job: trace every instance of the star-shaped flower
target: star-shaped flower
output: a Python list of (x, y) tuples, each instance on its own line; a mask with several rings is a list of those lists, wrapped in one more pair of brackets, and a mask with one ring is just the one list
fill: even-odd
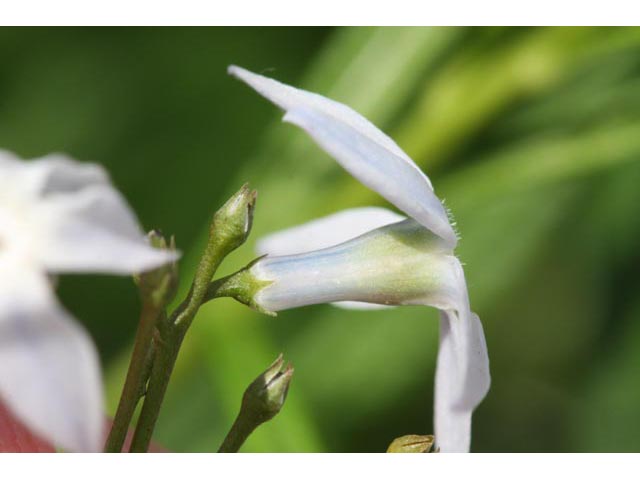
[(95, 272), (127, 275), (155, 268), (176, 259), (175, 253), (153, 249), (149, 246), (132, 211), (120, 193), (113, 187), (105, 170), (97, 165), (77, 162), (61, 155), (50, 155), (36, 160), (24, 161), (5, 151), (0, 151), (0, 315), (0, 396), (7, 407), (36, 433), (56, 445), (70, 451), (100, 451), (104, 421), (102, 388), (98, 357), (93, 343), (85, 331), (57, 301), (52, 287), (53, 275), (77, 272)]

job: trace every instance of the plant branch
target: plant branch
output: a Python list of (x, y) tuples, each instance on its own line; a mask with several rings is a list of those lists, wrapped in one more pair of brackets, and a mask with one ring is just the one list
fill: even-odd
[(126, 379), (112, 426), (105, 445), (105, 452), (121, 452), (134, 412), (149, 377), (149, 370), (148, 365), (153, 334), (156, 322), (161, 313), (151, 302), (144, 302), (135, 338), (133, 351)]
[(163, 333), (159, 333), (156, 337), (155, 353), (144, 404), (140, 414), (134, 435), (131, 443), (130, 452), (147, 452), (149, 447), (155, 426), (164, 397), (179, 351), (183, 338), (162, 338)]

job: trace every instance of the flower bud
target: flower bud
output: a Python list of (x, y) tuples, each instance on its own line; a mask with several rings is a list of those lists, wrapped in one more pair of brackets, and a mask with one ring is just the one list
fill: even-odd
[(234, 194), (214, 215), (211, 224), (211, 235), (215, 242), (217, 248), (223, 255), (227, 255), (245, 242), (251, 229), (257, 192), (249, 188), (248, 184), (244, 184), (239, 191)]
[(288, 364), (284, 368), (284, 361), (281, 353), (271, 366), (251, 383), (244, 393), (240, 415), (255, 418), (256, 426), (273, 418), (281, 409), (284, 404), (288, 391), (291, 379), (294, 371), (292, 366)]
[(405, 435), (394, 440), (389, 446), (386, 453), (429, 453), (433, 447), (434, 441), (434, 435)]
[(248, 386), (243, 396), (240, 412), (220, 448), (218, 452), (225, 453), (237, 452), (245, 441), (254, 430), (263, 423), (269, 421), (279, 413), (284, 404), (294, 370), (289, 363), (285, 368), (282, 354), (280, 354), (273, 364), (269, 367)]
[[(163, 265), (156, 269), (134, 275), (134, 280), (139, 290), (144, 301), (149, 301), (155, 308), (161, 308), (172, 301), (176, 293), (178, 285), (178, 276), (177, 263), (174, 261)], [(171, 237), (169, 241), (157, 230), (151, 230), (147, 237), (150, 245), (157, 249), (175, 252), (176, 250), (174, 237)]]

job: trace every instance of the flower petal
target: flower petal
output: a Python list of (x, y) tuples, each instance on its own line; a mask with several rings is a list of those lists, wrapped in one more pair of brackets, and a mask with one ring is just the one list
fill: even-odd
[(12, 228), (14, 239), (9, 248), (25, 251), (27, 255), (54, 273), (73, 272), (95, 272), (129, 274), (149, 270), (176, 259), (177, 255), (173, 252), (156, 250), (149, 246), (136, 218), (124, 198), (113, 186), (106, 171), (99, 165), (78, 162), (62, 155), (56, 154), (25, 162), (9, 152), (0, 151), (0, 172), (7, 183), (3, 192), (8, 213), (19, 220), (19, 229)]
[(385, 208), (371, 207), (363, 207), (346, 210), (323, 217), (304, 224), (273, 233), (260, 239), (256, 246), (257, 253), (261, 255), (290, 255), (307, 252), (333, 246), (356, 237), (377, 228), (404, 220), (406, 218)]
[(94, 345), (83, 328), (66, 313), (51, 294), (46, 278), (25, 268), (11, 267), (4, 260), (0, 265), (0, 394), (5, 405), (35, 433), (54, 444), (70, 451), (99, 451), (101, 447), (103, 423), (103, 408), (99, 364)]
[(121, 194), (112, 186), (106, 173), (99, 165), (83, 164), (61, 156), (49, 156), (24, 164), (24, 168), (32, 174), (32, 185), (38, 185), (39, 198), (31, 207), (31, 221), (38, 229), (38, 258), (48, 271), (59, 273), (68, 272), (95, 272), (129, 274), (148, 270), (177, 259), (175, 252), (156, 250), (149, 245), (139, 226), (137, 219)]
[(434, 418), (436, 443), (442, 452), (468, 452), (470, 448), (472, 412), (485, 396), (490, 386), (489, 361), (482, 327), (478, 316), (467, 310), (446, 310), (441, 313), (440, 326), (440, 341), (437, 364), (435, 386)]
[(313, 93), (300, 90), (232, 65), (228, 71), (232, 75), (240, 79), (287, 112), (283, 119), (304, 129), (320, 146), (337, 160), (348, 172), (365, 185), (377, 192), (401, 210), (444, 239), (453, 249), (457, 242), (457, 237), (449, 221), (446, 210), (435, 194), (428, 178), (398, 146), (395, 142), (362, 116), (347, 106)]
[(11, 178), (11, 184), (19, 187), (23, 195), (37, 198), (57, 193), (71, 193), (76, 192), (90, 185), (103, 184), (109, 184), (108, 174), (100, 165), (89, 163), (80, 163), (62, 154), (51, 154), (39, 159), (24, 161), (11, 152), (0, 149), (0, 168), (3, 173), (3, 178)]

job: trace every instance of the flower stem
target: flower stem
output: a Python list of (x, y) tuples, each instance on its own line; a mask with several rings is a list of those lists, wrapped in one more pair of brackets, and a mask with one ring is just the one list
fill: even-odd
[(150, 375), (148, 389), (145, 396), (145, 401), (142, 408), (131, 445), (130, 452), (147, 452), (164, 397), (178, 354), (182, 341), (182, 336), (175, 338), (163, 338), (157, 339), (153, 364)]
[(215, 242), (209, 242), (198, 266), (194, 280), (188, 296), (164, 324), (159, 326), (159, 334), (156, 338), (155, 354), (144, 402), (131, 445), (130, 452), (146, 452), (148, 448), (170, 378), (185, 334), (203, 302), (206, 293), (211, 279), (226, 254), (222, 255), (215, 247)]
[(255, 422), (248, 421), (244, 416), (238, 416), (224, 440), (217, 453), (237, 453), (241, 447), (250, 435), (258, 426)]
[(136, 426), (130, 452), (147, 452), (170, 378), (184, 337), (200, 307), (204, 302), (212, 279), (218, 267), (226, 256), (245, 242), (251, 227), (256, 195), (246, 184), (224, 204), (214, 215), (210, 226), (208, 242), (198, 264), (190, 290), (186, 298), (171, 315), (168, 319), (162, 318), (157, 324), (157, 335), (155, 339), (155, 353), (143, 406)]
[(149, 355), (156, 322), (161, 313), (151, 302), (144, 302), (135, 339), (132, 356), (127, 375), (119, 403), (110, 432), (105, 445), (105, 452), (121, 452), (135, 409), (144, 391), (144, 387), (149, 377)]

